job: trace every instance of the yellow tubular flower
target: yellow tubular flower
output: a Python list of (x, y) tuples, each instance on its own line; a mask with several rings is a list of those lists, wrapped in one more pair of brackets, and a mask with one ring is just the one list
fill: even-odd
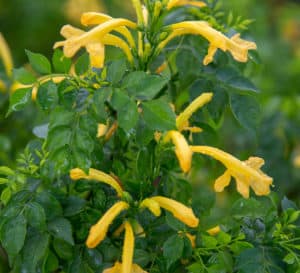
[(207, 103), (211, 101), (213, 94), (214, 93), (203, 93), (190, 103), (188, 107), (182, 112), (179, 115), (176, 119), (176, 125), (178, 130), (181, 131), (183, 130), (185, 125), (188, 121), (192, 114), (200, 108)]
[(299, 168), (300, 168), (300, 155), (298, 155), (294, 158), (293, 163), (294, 167)]
[(151, 212), (152, 213), (157, 217), (159, 217), (161, 214), (161, 210), (159, 204), (154, 200), (150, 198), (147, 198), (143, 200), (140, 205), (140, 208), (148, 208)]
[(263, 158), (255, 157), (251, 157), (247, 160), (242, 162), (236, 158), (229, 154), (223, 151), (213, 147), (205, 146), (191, 146), (191, 149), (193, 152), (200, 153), (211, 156), (222, 163), (227, 169), (224, 174), (219, 177), (215, 182), (214, 188), (216, 192), (221, 192), (225, 187), (229, 185), (232, 176), (235, 178), (237, 186), (237, 191), (245, 198), (249, 198), (249, 188), (251, 187), (258, 196), (270, 194), (270, 186), (272, 185), (273, 179), (267, 175), (263, 173), (260, 169), (264, 162)]
[(195, 248), (196, 246), (196, 242), (195, 244), (196, 238), (196, 236), (189, 233), (185, 233), (185, 235), (190, 241), (192, 248)]
[(130, 49), (127, 43), (123, 40), (117, 36), (110, 34), (106, 34), (101, 40), (102, 43), (107, 45), (111, 45), (117, 47), (118, 47), (123, 50), (126, 55), (128, 60), (131, 62), (133, 61), (133, 57)]
[(105, 135), (108, 129), (108, 126), (104, 124), (100, 123), (102, 124), (98, 124), (97, 133), (97, 138), (99, 138)]
[(225, 35), (211, 27), (206, 21), (183, 21), (185, 22), (176, 23), (169, 26), (172, 31), (170, 35), (163, 41), (157, 46), (160, 51), (169, 41), (177, 36), (183, 35), (187, 34), (200, 35), (207, 39), (210, 43), (207, 56), (203, 60), (204, 65), (209, 64), (213, 59), (214, 54), (218, 48), (224, 51), (229, 51), (235, 60), (242, 62), (246, 62), (248, 59), (248, 50), (257, 48), (255, 43), (244, 40), (240, 38), (240, 34), (237, 34), (230, 38), (226, 37)]
[(206, 5), (207, 4), (201, 1), (182, 0), (171, 0), (168, 2), (167, 9), (169, 10), (173, 8), (174, 7), (188, 5), (199, 7), (205, 7)]
[(105, 237), (107, 233), (109, 227), (113, 220), (124, 210), (129, 208), (129, 204), (123, 201), (119, 201), (112, 206), (101, 218), (96, 224), (91, 227), (89, 233), (88, 237), (86, 241), (86, 244), (88, 248), (95, 248)]
[(175, 153), (179, 161), (180, 166), (184, 173), (189, 171), (191, 167), (192, 157), (192, 152), (189, 145), (184, 137), (180, 132), (173, 130), (169, 131), (168, 131), (164, 139), (165, 143), (171, 139), (175, 146)]
[(12, 75), (13, 63), (12, 58), (9, 47), (8, 46), (2, 34), (0, 32), (0, 58), (2, 59), (5, 70), (8, 77), (11, 77)]
[(133, 256), (134, 250), (134, 235), (132, 227), (130, 223), (126, 221), (125, 224), (125, 236), (122, 254), (122, 262), (121, 273), (131, 273)]
[(111, 176), (101, 171), (91, 168), (89, 169), (89, 173), (88, 175), (84, 173), (84, 171), (79, 168), (75, 168), (70, 171), (70, 176), (72, 180), (86, 179), (95, 180), (101, 182), (102, 182), (111, 186), (116, 190), (118, 196), (121, 197), (123, 192), (122, 188), (121, 187), (117, 181)]
[[(81, 21), (82, 25), (86, 26), (93, 25), (98, 25), (113, 19), (113, 18), (103, 13), (91, 12), (85, 12), (87, 13), (83, 13), (81, 17)], [(126, 27), (122, 26), (114, 29), (114, 31), (118, 32), (124, 36), (127, 40), (130, 46), (130, 47), (135, 48), (135, 42), (130, 32)]]
[(156, 196), (149, 198), (155, 201), (159, 204), (159, 206), (167, 210), (172, 213), (174, 217), (178, 219), (185, 224), (190, 227), (197, 227), (199, 223), (199, 219), (195, 216), (191, 208), (188, 207), (179, 202), (172, 199), (161, 196)]
[(136, 24), (128, 20), (124, 19), (111, 19), (96, 27), (87, 32), (83, 31), (67, 25), (62, 28), (61, 33), (66, 39), (65, 41), (56, 42), (53, 47), (55, 48), (63, 46), (64, 56), (72, 58), (81, 47), (86, 47), (88, 52), (90, 53), (91, 63), (96, 67), (101, 68), (103, 65), (104, 55), (104, 51), (103, 44), (109, 44), (120, 47), (125, 52), (128, 57), (129, 61), (132, 61), (132, 58), (130, 50), (124, 41), (124, 43), (120, 43), (121, 39), (119, 37), (112, 35), (106, 35), (111, 31), (120, 26), (128, 26), (134, 28), (136, 27)]
[(219, 226), (215, 226), (215, 227), (208, 229), (206, 232), (212, 236), (217, 235), (221, 230)]

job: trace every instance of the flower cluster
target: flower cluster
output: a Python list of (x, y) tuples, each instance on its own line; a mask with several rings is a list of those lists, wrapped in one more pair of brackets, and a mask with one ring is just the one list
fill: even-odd
[[(110, 45), (120, 48), (124, 53), (131, 64), (134, 64), (134, 57), (144, 60), (157, 56), (170, 41), (176, 37), (189, 34), (203, 36), (209, 43), (208, 53), (204, 59), (202, 64), (207, 65), (212, 62), (217, 49), (230, 52), (234, 59), (240, 62), (246, 62), (248, 59), (248, 51), (252, 49), (256, 49), (256, 43), (242, 39), (238, 33), (229, 38), (215, 29), (206, 21), (185, 21), (168, 25), (164, 25), (157, 34), (159, 38), (155, 39), (146, 36), (149, 32), (148, 25), (149, 4), (142, 7), (140, 0), (132, 0), (137, 16), (137, 23), (127, 19), (119, 18), (113, 18), (105, 14), (92, 12), (84, 13), (81, 17), (81, 22), (83, 26), (95, 26), (87, 31), (82, 30), (66, 24), (61, 30), (61, 34), (66, 40), (55, 43), (54, 48), (63, 47), (65, 56), (72, 57), (77, 53), (79, 49), (85, 47), (90, 57), (91, 66), (97, 68), (103, 68), (105, 60), (105, 46)], [(179, 0), (171, 1), (156, 1), (154, 5), (154, 16), (153, 20), (160, 15), (164, 13), (172, 12), (173, 8), (182, 6), (189, 5), (201, 8), (207, 5), (203, 2), (199, 1)], [(137, 35), (132, 35), (131, 30), (137, 32)], [(137, 41), (133, 38), (137, 36)]]

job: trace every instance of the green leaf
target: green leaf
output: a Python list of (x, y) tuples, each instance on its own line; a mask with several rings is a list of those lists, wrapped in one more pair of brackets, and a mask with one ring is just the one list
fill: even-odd
[(33, 84), (36, 80), (36, 79), (33, 74), (29, 72), (29, 71), (22, 67), (22, 68), (13, 69), (13, 74), (15, 81), (16, 81), (22, 84)]
[(136, 263), (142, 267), (144, 267), (148, 265), (151, 260), (151, 256), (150, 253), (146, 252), (145, 250), (139, 249), (134, 249), (134, 258), (133, 258), (135, 263)]
[(53, 246), (55, 251), (59, 257), (65, 260), (69, 260), (72, 259), (74, 252), (74, 250), (71, 244), (68, 243), (61, 239), (55, 238), (54, 238), (53, 242)]
[(244, 241), (237, 241), (233, 243), (230, 246), (230, 250), (236, 255), (238, 255), (245, 250), (251, 248), (253, 248), (253, 245), (251, 243)]
[(107, 119), (108, 115), (106, 111), (106, 107), (105, 103), (108, 101), (111, 96), (112, 92), (112, 88), (108, 87), (107, 88), (103, 88), (96, 90), (94, 94), (92, 107), (98, 122), (100, 122), (105, 123)]
[(70, 128), (66, 127), (59, 127), (61, 128), (56, 128), (52, 130), (48, 133), (47, 142), (47, 147), (50, 152), (53, 153), (59, 149), (64, 147), (65, 145), (69, 145), (71, 140), (72, 132)]
[(51, 130), (55, 128), (55, 127), (64, 126), (68, 126), (73, 123), (73, 121), (75, 117), (75, 113), (67, 110), (62, 107), (56, 107), (55, 110), (52, 111), (50, 115), (49, 130)]
[(53, 252), (49, 250), (47, 258), (45, 261), (43, 269), (43, 273), (54, 272), (58, 269), (59, 265), (59, 262), (57, 258)]
[(255, 85), (250, 81), (242, 76), (237, 76), (239, 77), (234, 77), (230, 79), (227, 83), (229, 86), (241, 91), (244, 91), (257, 92), (255, 93), (259, 92), (259, 91)]
[(135, 71), (125, 76), (125, 77), (123, 81), (123, 87), (128, 91), (129, 95), (139, 100), (150, 100), (154, 98), (162, 89), (167, 83), (168, 81), (169, 80), (158, 75), (150, 75), (143, 71)]
[(76, 63), (75, 66), (75, 73), (78, 75), (82, 75), (86, 73), (89, 69), (89, 55), (86, 53), (84, 53), (78, 58)]
[(177, 235), (174, 235), (168, 238), (168, 240), (164, 243), (163, 248), (163, 255), (166, 259), (167, 264), (167, 268), (169, 269), (171, 265), (179, 259), (182, 255), (184, 247), (184, 239)]
[(12, 193), (10, 188), (8, 187), (6, 187), (2, 192), (0, 198), (1, 202), (5, 205), (8, 203), (11, 197)]
[(171, 213), (167, 212), (166, 213), (166, 222), (170, 228), (171, 226), (171, 228), (176, 231), (180, 231), (185, 229), (185, 227), (184, 223), (183, 223), (174, 217)]
[(83, 199), (77, 196), (70, 196), (65, 199), (67, 200), (64, 200), (64, 215), (67, 216), (73, 216), (79, 213), (84, 207), (86, 203), (87, 202)]
[(37, 95), (37, 101), (40, 106), (43, 109), (41, 110), (47, 111), (54, 108), (57, 104), (58, 100), (57, 87), (52, 81), (48, 81), (39, 87)]
[(47, 58), (41, 54), (37, 53), (34, 53), (28, 50), (25, 50), (26, 53), (28, 57), (30, 63), (33, 69), (37, 72), (41, 74), (50, 74), (51, 72), (51, 65)]
[(273, 272), (276, 273), (284, 273), (285, 271), (280, 269), (280, 265), (276, 264), (281, 262), (279, 258), (273, 256), (273, 253), (271, 253), (265, 248), (251, 248), (253, 249), (248, 249), (242, 252), (237, 258), (236, 264), (236, 268), (237, 272), (242, 273), (254, 273), (252, 272), (259, 273)]
[(125, 74), (127, 68), (126, 61), (125, 59), (119, 59), (121, 60), (116, 60), (111, 62), (108, 66), (107, 71), (107, 80), (113, 84), (113, 85), (118, 83), (122, 79), (124, 74)]
[(41, 234), (37, 233), (32, 236), (26, 239), (26, 240), (23, 252), (22, 272), (36, 272), (38, 263), (46, 256), (49, 243), (49, 237), (50, 237), (47, 233), (43, 233)]
[(72, 64), (72, 60), (64, 56), (63, 52), (59, 49), (55, 49), (55, 50), (52, 57), (52, 61), (54, 69), (55, 72), (60, 73), (68, 73), (70, 69)]
[(21, 216), (21, 214), (16, 217), (10, 219), (4, 223), (1, 229), (1, 242), (4, 248), (9, 255), (14, 255), (18, 254), (23, 247), (24, 245), (27, 230), (26, 225), (27, 227), (26, 220), (22, 214)]
[(176, 129), (176, 116), (170, 106), (166, 101), (159, 99), (160, 100), (155, 100), (147, 102), (144, 102), (142, 105), (143, 112), (142, 113), (144, 119), (148, 127), (154, 130), (163, 131), (173, 130)]
[(42, 191), (44, 192), (39, 193), (36, 198), (36, 202), (40, 204), (44, 209), (47, 220), (51, 220), (50, 221), (54, 218), (58, 217), (62, 215), (63, 211), (60, 204), (56, 198), (50, 193), (46, 191)]
[(10, 96), (10, 100), (8, 112), (7, 112), (6, 116), (13, 112), (22, 110), (31, 100), (31, 92), (32, 88), (30, 87), (31, 88), (26, 88), (18, 89)]
[(216, 238), (218, 242), (218, 244), (225, 245), (229, 244), (231, 241), (231, 236), (228, 234), (222, 231), (221, 231), (217, 234)]
[(242, 126), (247, 129), (251, 131), (255, 131), (257, 128), (260, 121), (261, 114), (261, 110), (258, 102), (254, 97), (246, 95), (234, 94), (230, 94), (230, 106), (233, 114), (236, 119), (240, 124)]
[(48, 223), (48, 229), (51, 234), (56, 238), (60, 239), (72, 245), (74, 245), (74, 242), (72, 234), (72, 227), (70, 222), (65, 218), (57, 218)]
[(138, 119), (138, 111), (137, 107), (136, 102), (128, 97), (125, 93), (118, 89), (115, 89), (114, 91), (110, 102), (113, 108), (117, 111), (118, 115), (118, 123), (121, 128), (126, 132), (128, 132), (136, 126)]
[(204, 247), (209, 248), (215, 248), (218, 243), (217, 239), (215, 237), (207, 235), (202, 234), (201, 237), (201, 242)]
[(296, 259), (296, 254), (288, 253), (283, 259), (284, 262), (288, 264), (294, 264)]
[(246, 199), (242, 198), (240, 198), (233, 204), (231, 213), (234, 217), (239, 218), (245, 217), (247, 216), (253, 218), (258, 218), (264, 216), (266, 212), (264, 207), (263, 209), (262, 204), (262, 203), (253, 198)]
[(46, 226), (46, 217), (44, 209), (41, 205), (35, 202), (31, 202), (27, 204), (25, 208), (25, 214), (27, 221), (28, 222), (30, 226), (34, 227), (40, 230), (44, 229)]

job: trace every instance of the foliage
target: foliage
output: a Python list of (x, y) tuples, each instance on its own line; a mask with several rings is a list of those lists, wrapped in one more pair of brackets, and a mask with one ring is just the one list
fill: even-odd
[[(269, 191), (273, 180), (260, 170), (264, 160), (255, 156), (242, 161), (219, 149), (207, 145), (218, 146), (218, 130), (223, 124), (227, 111), (253, 136), (261, 119), (260, 110), (256, 97), (258, 89), (245, 75), (248, 65), (248, 51), (255, 48), (256, 44), (227, 33), (245, 28), (250, 22), (222, 14), (214, 1), (143, 1), (146, 8), (142, 9), (140, 1), (132, 0), (137, 16), (137, 23), (122, 19), (114, 19), (102, 14), (86, 13), (81, 18), (84, 25), (98, 25), (87, 32), (67, 25), (61, 31), (66, 40), (55, 44), (56, 48), (51, 61), (41, 54), (26, 50), (29, 61), (34, 73), (22, 68), (14, 69), (14, 78), (20, 86), (10, 97), (8, 115), (23, 110), (33, 99), (39, 112), (40, 124), (33, 129), (36, 138), (29, 142), (24, 151), (18, 158), (16, 168), (0, 167), (1, 214), (0, 221), (1, 260), (9, 272), (79, 272), (133, 272), (173, 272), (300, 272), (299, 210), (293, 202), (284, 197), (279, 211), (277, 194)], [(227, 217), (218, 213), (221, 191), (230, 183), (230, 179), (235, 179), (238, 192), (244, 197), (235, 200)], [(206, 156), (220, 161), (226, 170), (220, 177), (222, 168)], [(119, 58), (110, 58), (110, 50), (118, 50)], [(213, 192), (210, 185), (211, 179), (216, 179)], [(87, 52), (77, 52), (82, 46)], [(215, 29), (226, 32), (229, 38)]]

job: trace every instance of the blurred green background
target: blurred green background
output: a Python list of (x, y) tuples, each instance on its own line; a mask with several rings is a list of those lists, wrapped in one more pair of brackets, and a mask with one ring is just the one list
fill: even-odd
[[(264, 169), (275, 181), (275, 191), (294, 199), (300, 197), (300, 167), (294, 162), (296, 157), (300, 155), (300, 11), (300, 1), (266, 0), (234, 0), (222, 1), (226, 12), (232, 11), (234, 17), (240, 16), (254, 20), (248, 31), (242, 34), (251, 37), (257, 42), (259, 55), (259, 64), (252, 63), (246, 72), (259, 88), (261, 92), (257, 96), (261, 104), (262, 112), (261, 122), (256, 135), (254, 135), (238, 125), (230, 114), (224, 119), (224, 123), (220, 130), (220, 146), (241, 158), (251, 155), (262, 156), (266, 162)], [(85, 11), (97, 11), (106, 12), (113, 16), (125, 16), (134, 17), (130, 1), (96, 0), (34, 0), (0, 0), (0, 31), (4, 36), (10, 46), (16, 68), (27, 62), (24, 49), (29, 49), (34, 52), (39, 52), (51, 58), (52, 54), (52, 47), (55, 41), (61, 40), (59, 32), (62, 25), (67, 24), (79, 25), (80, 14)], [(4, 117), (8, 102), (8, 94), (0, 94), (0, 165), (5, 164), (12, 165), (18, 151), (22, 150), (28, 140), (33, 137), (34, 118), (35, 112), (34, 108), (13, 115), (6, 119)]]

